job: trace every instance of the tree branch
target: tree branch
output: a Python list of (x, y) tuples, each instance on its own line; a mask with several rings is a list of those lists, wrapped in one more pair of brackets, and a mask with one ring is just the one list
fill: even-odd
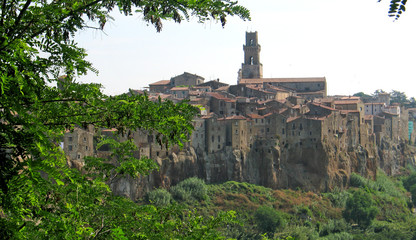
[(34, 38), (36, 37), (47, 30), (50, 27), (55, 24), (63, 22), (65, 19), (71, 16), (92, 6), (104, 0), (97, 0), (90, 3), (80, 7), (78, 9), (70, 11), (69, 13), (63, 16), (56, 21), (51, 23), (51, 24), (41, 29), (30, 36), (30, 38)]
[(22, 9), (21, 9), (17, 18), (16, 19), (13, 27), (17, 26), (20, 22), (20, 21), (28, 8), (32, 1), (31, 0), (27, 0), (25, 4)]

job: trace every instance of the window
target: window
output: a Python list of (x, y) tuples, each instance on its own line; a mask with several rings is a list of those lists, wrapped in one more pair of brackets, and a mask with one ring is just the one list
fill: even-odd
[(282, 128), (282, 134), (285, 134), (285, 130), (286, 129)]
[(300, 130), (303, 130), (303, 126), (301, 122), (299, 126)]
[(253, 46), (254, 44), (254, 40), (252, 39), (250, 39), (250, 46)]
[(85, 150), (88, 150), (88, 146), (85, 146)]
[(220, 140), (220, 136), (218, 136), (218, 142), (220, 142), (221, 138)]
[(87, 142), (85, 141), (87, 140), (85, 136), (83, 139), (84, 142)]
[(267, 128), (267, 132), (270, 132), (269, 129), (270, 128)]
[(212, 142), (214, 142), (214, 136), (211, 137)]
[(72, 142), (73, 139), (71, 135), (69, 138), (68, 136), (68, 141), (71, 142)]
[(73, 150), (73, 146), (71, 145), (68, 146), (68, 151), (72, 151)]
[(218, 147), (219, 150), (221, 147), (222, 146), (218, 144), (217, 148)]
[(250, 60), (250, 65), (254, 65), (254, 59), (251, 55)]
[(196, 133), (196, 138), (198, 138), (198, 133)]
[(294, 122), (292, 125), (292, 129), (296, 129), (296, 126)]
[(79, 153), (77, 156), (77, 159), (80, 159), (81, 157)]

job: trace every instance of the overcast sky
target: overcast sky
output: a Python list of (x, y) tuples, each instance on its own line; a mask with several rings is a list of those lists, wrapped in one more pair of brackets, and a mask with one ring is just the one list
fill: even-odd
[(351, 95), (357, 92), (373, 93), (377, 89), (403, 91), (410, 97), (416, 97), (416, 32), (416, 6), (411, 0), (407, 4), (407, 10), (397, 22), (388, 17), (388, 0), (379, 3), (375, 0), (244, 0), (238, 2), (251, 11), (252, 21), (243, 21), (238, 18), (230, 18), (223, 29), (220, 23), (210, 22), (203, 24), (192, 21), (179, 24), (165, 22), (161, 33), (157, 33), (154, 27), (146, 25), (139, 16), (123, 17), (114, 13), (115, 21), (107, 24), (104, 33), (92, 30), (83, 31), (76, 37), (81, 46), (87, 49), (88, 58), (100, 72), (98, 76), (92, 73), (80, 78), (81, 82), (97, 82), (104, 85), (104, 92), (112, 95), (127, 92), (129, 88), (142, 89), (150, 83), (162, 80), (167, 80), (186, 71), (204, 77), (206, 81), (219, 78), (223, 83), (236, 84), (238, 71), (243, 61), (243, 47), (246, 31), (257, 31), (261, 48), (260, 60), (263, 65), (263, 77), (326, 77), (328, 88), (328, 95), (344, 94)]

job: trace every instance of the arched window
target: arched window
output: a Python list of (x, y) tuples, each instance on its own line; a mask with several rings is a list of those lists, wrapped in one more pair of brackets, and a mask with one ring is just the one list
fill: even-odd
[(254, 65), (254, 59), (251, 55), (250, 60), (250, 65)]
[(254, 40), (252, 39), (250, 39), (250, 46), (253, 46), (254, 44)]

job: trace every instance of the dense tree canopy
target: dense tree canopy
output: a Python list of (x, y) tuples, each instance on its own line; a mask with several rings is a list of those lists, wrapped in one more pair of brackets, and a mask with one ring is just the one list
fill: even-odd
[[(119, 10), (126, 15), (139, 14), (144, 20), (155, 26), (157, 31), (162, 30), (162, 21), (169, 20), (180, 22), (193, 16), (202, 22), (212, 18), (226, 24), (226, 17), (235, 15), (249, 20), (249, 12), (234, 1), (226, 0), (126, 0), (68, 0), (46, 1), (42, 0), (4, 1), (0, 4), (0, 199), (0, 235), (12, 238), (48, 238), (53, 237), (58, 239), (82, 237), (91, 238), (111, 236), (109, 234), (123, 235), (124, 229), (115, 227), (123, 221), (139, 221), (142, 216), (136, 210), (129, 216), (137, 219), (120, 219), (120, 214), (113, 214), (117, 207), (128, 209), (129, 203), (113, 197), (104, 183), (106, 177), (88, 169), (85, 175), (67, 167), (66, 158), (59, 146), (64, 132), (77, 126), (84, 127), (91, 124), (98, 128), (117, 128), (121, 134), (128, 130), (142, 129), (155, 134), (160, 144), (183, 144), (193, 127), (191, 121), (198, 110), (184, 102), (176, 104), (169, 101), (150, 101), (146, 95), (125, 94), (118, 96), (107, 96), (102, 93), (98, 84), (78, 84), (75, 79), (89, 70), (96, 71), (86, 59), (86, 53), (73, 39), (74, 33), (85, 28), (102, 29), (111, 18), (110, 11)], [(146, 173), (154, 167), (149, 159), (134, 160), (127, 156), (124, 161), (107, 170), (127, 173), (135, 176)], [(113, 145), (117, 152), (131, 157), (132, 143), (128, 142)], [(95, 164), (90, 169), (102, 168), (98, 159), (90, 159), (89, 163)]]
[(351, 221), (357, 223), (361, 228), (367, 228), (371, 223), (375, 217), (377, 215), (378, 211), (370, 194), (363, 190), (358, 188), (347, 200), (345, 209), (343, 212), (343, 216), (347, 221)]

